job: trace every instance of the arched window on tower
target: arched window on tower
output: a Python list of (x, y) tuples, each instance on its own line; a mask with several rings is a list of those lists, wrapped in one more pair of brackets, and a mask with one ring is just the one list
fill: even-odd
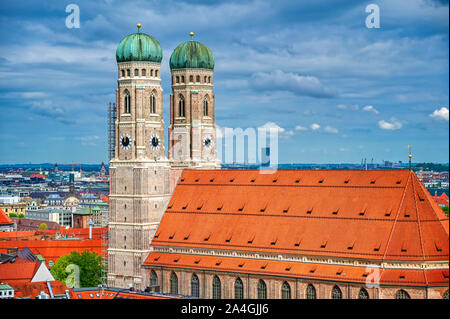
[(207, 76), (204, 76), (204, 83), (207, 83)]
[(234, 289), (235, 295), (234, 293), (235, 299), (243, 299), (243, 293), (244, 295), (243, 287), (243, 283), (241, 279), (239, 278), (237, 278), (234, 285)]
[(179, 83), (180, 79), (179, 76), (176, 76), (176, 83)]
[(140, 70), (136, 69), (134, 71), (134, 76), (139, 76), (139, 71)]
[(211, 76), (209, 76), (208, 79), (208, 83), (211, 83)]
[(170, 293), (173, 294), (178, 294), (178, 280), (177, 275), (173, 272), (172, 271), (170, 278)]
[(180, 95), (179, 102), (179, 109), (178, 116), (181, 117), (185, 117), (185, 102), (183, 96)]
[(193, 75), (190, 75), (189, 80), (190, 83), (194, 82), (193, 81)]
[(258, 299), (267, 299), (267, 287), (264, 281), (263, 280), (259, 280), (258, 285)]
[(198, 276), (194, 273), (192, 276), (191, 281), (191, 296), (199, 298), (200, 294), (199, 293), (199, 289), (200, 285), (199, 284), (199, 280)]
[(152, 270), (150, 276), (150, 286), (157, 286), (158, 284), (158, 279), (157, 275), (154, 270)]
[(331, 298), (334, 299), (342, 299), (342, 293), (339, 287), (338, 286), (334, 286), (332, 290), (332, 293)]
[(158, 70), (155, 70), (155, 77), (158, 77)]
[(396, 299), (411, 299), (409, 295), (406, 291), (402, 290), (399, 290), (396, 294)]
[(141, 74), (143, 77), (146, 76), (146, 69), (142, 69), (141, 72)]
[(130, 102), (131, 98), (130, 100), (130, 95), (128, 90), (125, 91), (124, 102), (124, 113), (130, 114), (129, 113), (131, 112)]
[(121, 76), (122, 78), (125, 77), (125, 70), (121, 70)]
[(196, 83), (200, 83), (200, 77), (198, 74), (196, 77)]
[(213, 290), (212, 292), (213, 294), (212, 295), (213, 299), (221, 299), (221, 283), (220, 279), (216, 276), (213, 278), (212, 289)]
[(282, 295), (282, 299), (291, 299), (291, 290), (290, 285), (286, 282), (284, 282), (282, 286), (281, 295)]
[(155, 114), (156, 112), (156, 102), (154, 93), (152, 93), (150, 97), (150, 112), (151, 114)]
[(182, 76), (181, 77), (181, 83), (185, 83), (185, 79), (184, 75)]
[(203, 116), (208, 116), (208, 102), (207, 98), (204, 99), (203, 108)]
[(130, 77), (130, 69), (127, 69), (127, 77)]
[(317, 298), (316, 294), (316, 290), (315, 287), (311, 284), (310, 283), (307, 287), (306, 292), (306, 299), (315, 299)]
[(359, 299), (370, 299), (369, 294), (365, 288), (361, 288), (360, 292), (359, 293)]

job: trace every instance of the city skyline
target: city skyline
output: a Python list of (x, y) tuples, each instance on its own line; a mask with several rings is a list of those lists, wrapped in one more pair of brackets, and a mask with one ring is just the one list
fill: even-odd
[[(297, 3), (285, 4), (262, 1), (234, 2), (207, 2), (136, 1), (123, 4), (115, 1), (75, 2), (80, 10), (80, 28), (66, 28), (66, 3), (1, 3), (1, 32), (4, 39), (0, 56), (1, 73), (0, 98), (2, 109), (0, 136), (1, 163), (81, 162), (86, 163), (107, 162), (107, 104), (115, 101), (117, 71), (115, 53), (119, 40), (136, 30), (136, 23), (142, 23), (142, 32), (152, 35), (161, 43), (163, 54), (161, 75), (164, 94), (164, 121), (169, 123), (170, 72), (168, 62), (174, 47), (190, 38), (188, 32), (195, 32), (194, 38), (210, 47), (216, 59), (215, 72), (216, 122), (219, 127), (246, 128), (277, 127), (279, 131), (279, 163), (359, 163), (363, 157), (378, 162), (384, 160), (408, 162), (408, 143), (413, 145), (414, 162), (448, 162), (448, 1), (414, 0), (406, 6), (399, 1), (349, 1), (344, 4), (333, 1), (317, 1), (313, 4)], [(370, 29), (364, 24), (368, 14), (364, 8), (373, 2), (380, 7), (381, 27)]]

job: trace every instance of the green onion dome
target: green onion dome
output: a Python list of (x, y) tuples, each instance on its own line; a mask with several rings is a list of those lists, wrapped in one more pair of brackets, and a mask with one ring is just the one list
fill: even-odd
[(138, 30), (138, 33), (131, 34), (127, 36), (121, 40), (116, 51), (116, 58), (117, 62), (140, 61), (145, 61), (156, 62), (160, 63), (162, 59), (162, 50), (160, 45), (158, 41), (151, 36), (144, 33), (140, 33)]
[[(191, 40), (181, 44), (175, 48), (170, 58), (170, 66), (171, 70), (176, 69), (193, 68), (214, 69), (214, 57), (212, 51), (208, 47), (201, 43), (196, 41)], [(191, 32), (191, 36), (193, 35)]]

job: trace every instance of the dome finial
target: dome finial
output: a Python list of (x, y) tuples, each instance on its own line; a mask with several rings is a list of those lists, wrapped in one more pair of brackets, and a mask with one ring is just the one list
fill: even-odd
[(189, 35), (191, 36), (191, 40), (193, 40), (194, 33), (192, 32), (191, 31)]
[(137, 24), (138, 32), (139, 34), (140, 30), (140, 29), (142, 25), (139, 23)]

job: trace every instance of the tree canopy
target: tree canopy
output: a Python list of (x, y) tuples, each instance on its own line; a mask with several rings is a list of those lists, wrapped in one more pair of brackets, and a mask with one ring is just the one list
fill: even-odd
[[(58, 259), (51, 269), (51, 272), (55, 279), (66, 284), (66, 285), (71, 286), (65, 281), (69, 276), (69, 281), (75, 278), (75, 282), (78, 283), (80, 288), (87, 287), (96, 287), (101, 284), (102, 268), (102, 257), (96, 254), (96, 253), (86, 250), (81, 253), (74, 251)], [(79, 268), (79, 274), (73, 269)], [(69, 265), (75, 265), (75, 267)]]

